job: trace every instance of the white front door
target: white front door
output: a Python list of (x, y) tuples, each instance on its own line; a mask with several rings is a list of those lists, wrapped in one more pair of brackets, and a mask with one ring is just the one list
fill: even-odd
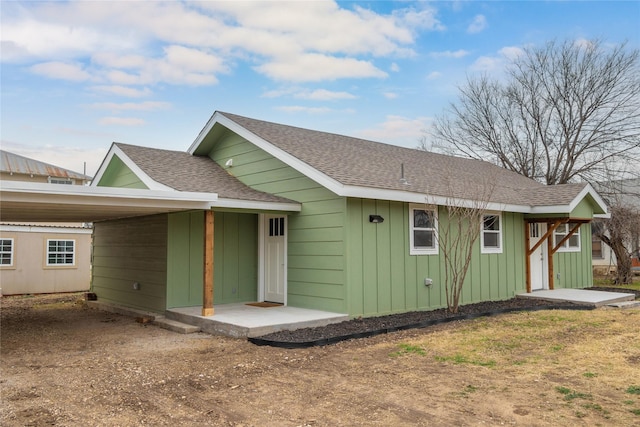
[(277, 216), (265, 215), (264, 230), (264, 300), (272, 302), (285, 303), (286, 283), (286, 226), (287, 222), (285, 216)]
[[(547, 245), (544, 241), (530, 256), (531, 282), (531, 291), (548, 289), (548, 275), (547, 271), (548, 267), (547, 256)], [(533, 247), (536, 243), (540, 241), (541, 237), (546, 233), (547, 227), (546, 223), (529, 223), (530, 243), (530, 247)]]

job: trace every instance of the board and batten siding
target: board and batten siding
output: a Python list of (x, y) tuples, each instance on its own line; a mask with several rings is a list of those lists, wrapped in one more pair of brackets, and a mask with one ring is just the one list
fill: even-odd
[(147, 187), (120, 158), (114, 155), (97, 185), (99, 186), (114, 187), (140, 189), (147, 189)]
[(209, 156), (220, 165), (224, 165), (228, 160), (233, 159), (233, 167), (227, 170), (242, 182), (255, 189), (284, 197), (302, 203), (302, 211), (288, 216), (287, 303), (293, 306), (337, 312), (346, 312), (347, 308), (345, 290), (345, 245), (344, 238), (346, 201), (246, 140), (231, 132), (227, 132), (217, 142)]
[[(164, 312), (166, 308), (167, 258), (167, 234), (168, 216), (164, 214), (94, 223), (94, 234), (92, 284), (91, 288), (98, 296), (99, 300), (148, 311), (157, 312)], [(134, 289), (134, 283), (139, 283), (139, 290)]]
[(559, 251), (555, 253), (553, 257), (554, 267), (554, 289), (563, 288), (583, 288), (593, 286), (592, 253), (592, 246), (591, 224), (583, 224), (580, 228), (580, 252), (565, 252)]
[[(214, 304), (256, 301), (257, 297), (258, 269), (258, 233), (257, 214), (250, 214), (215, 211), (214, 216)], [(203, 297), (204, 216), (202, 211), (169, 214), (168, 228), (167, 308), (195, 306), (202, 305)]]
[[(378, 200), (355, 199), (349, 198), (347, 204), (347, 255), (346, 260), (349, 285), (349, 315), (354, 316), (370, 316), (416, 310), (433, 309), (446, 307), (443, 264), (441, 255), (409, 255), (409, 207), (408, 203)], [(516, 293), (525, 291), (524, 250), (524, 225), (522, 214), (502, 213), (504, 251), (500, 254), (480, 254), (480, 240), (476, 242), (471, 265), (467, 274), (461, 297), (461, 305), (486, 300), (498, 300), (512, 298)], [(384, 222), (376, 224), (368, 222), (371, 214), (382, 215)], [(445, 221), (446, 209), (439, 207), (439, 222)], [(425, 278), (433, 279), (433, 286), (425, 286)]]

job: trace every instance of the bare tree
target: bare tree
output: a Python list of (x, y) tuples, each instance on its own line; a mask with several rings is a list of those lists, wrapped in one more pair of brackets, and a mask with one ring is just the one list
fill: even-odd
[[(488, 206), (495, 188), (495, 176), (490, 176), (483, 180), (473, 183), (466, 183), (465, 190), (466, 197), (457, 192), (457, 197), (448, 197), (444, 205), (440, 207), (438, 225), (434, 228), (439, 249), (442, 254), (444, 274), (444, 282), (448, 311), (457, 314), (464, 284), (474, 251), (478, 249), (477, 241), (483, 231), (483, 227), (494, 227), (499, 219), (498, 215), (488, 215)], [(449, 194), (455, 194), (451, 185)], [(432, 224), (436, 222), (433, 218)]]
[[(505, 80), (492, 79), (485, 75), (478, 78), (468, 78), (466, 84), (460, 88), (459, 102), (451, 105), (448, 113), (436, 119), (429, 135), (431, 141), (422, 140), (420, 148), (445, 146), (448, 153), (489, 161), (546, 184), (562, 184), (582, 180), (593, 182), (613, 181), (628, 177), (624, 171), (636, 170), (640, 152), (640, 89), (639, 50), (627, 48), (626, 43), (611, 47), (599, 40), (585, 42), (565, 41), (561, 43), (553, 41), (540, 48), (527, 48), (508, 65)], [(604, 225), (610, 234), (603, 241), (611, 246), (614, 251), (622, 251), (620, 244), (611, 238), (628, 231), (624, 222), (616, 218), (623, 213), (612, 204), (612, 219)], [(618, 262), (626, 262), (624, 257), (618, 257)], [(623, 275), (627, 267), (620, 265)]]
[(469, 79), (461, 89), (458, 104), (452, 104), (447, 114), (436, 119), (430, 135), (433, 145), (449, 147), (453, 153), (484, 160), (489, 159), (506, 168), (547, 184), (562, 184), (577, 180), (602, 181), (613, 166), (626, 164), (630, 160), (637, 161), (640, 147), (640, 76), (638, 66), (639, 50), (628, 50), (624, 44), (609, 48), (602, 41), (550, 43), (540, 48), (525, 48), (520, 56), (515, 57), (507, 68), (506, 80), (502, 81), (485, 76)]
[(613, 250), (616, 258), (616, 274), (615, 283), (620, 284), (632, 283), (631, 257), (640, 257), (640, 179), (631, 179), (627, 180), (609, 181), (599, 184), (597, 188), (609, 206), (610, 219), (596, 221), (593, 228), (594, 234)]

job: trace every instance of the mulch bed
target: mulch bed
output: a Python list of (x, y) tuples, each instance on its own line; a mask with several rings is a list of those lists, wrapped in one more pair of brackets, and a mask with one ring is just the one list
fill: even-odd
[[(332, 344), (349, 339), (369, 337), (385, 333), (402, 330), (428, 327), (436, 324), (448, 322), (517, 311), (530, 311), (548, 309), (564, 309), (587, 310), (593, 307), (562, 302), (555, 302), (526, 298), (514, 298), (509, 300), (484, 302), (460, 306), (458, 314), (451, 314), (445, 309), (440, 309), (428, 311), (418, 311), (375, 317), (355, 319), (321, 327), (307, 328), (290, 331), (281, 331), (254, 338), (248, 338), (250, 342), (259, 345), (266, 345), (284, 348), (302, 348)], [(588, 289), (605, 291), (634, 293), (640, 299), (640, 292), (626, 289), (593, 287)]]

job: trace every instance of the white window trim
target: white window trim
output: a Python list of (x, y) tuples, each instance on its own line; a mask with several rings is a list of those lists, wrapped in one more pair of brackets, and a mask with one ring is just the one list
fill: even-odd
[(66, 185), (74, 185), (76, 180), (69, 178), (53, 177), (49, 176), (48, 179), (48, 183)]
[[(567, 235), (570, 230), (576, 224), (570, 222), (559, 225), (556, 229), (553, 234), (553, 242), (554, 246)], [(573, 235), (572, 237), (577, 237), (578, 241), (578, 246), (569, 246), (570, 238), (559, 248), (558, 248), (557, 252), (581, 252), (581, 234), (582, 224)], [(565, 231), (561, 234), (557, 234), (558, 230), (562, 227)]]
[[(480, 234), (481, 254), (498, 254), (503, 253), (503, 221), (501, 212), (488, 212), (482, 215), (480, 227)], [(485, 247), (484, 244), (484, 221), (486, 216), (497, 216), (499, 223), (499, 229), (497, 233), (493, 231), (485, 231), (494, 234), (498, 234), (498, 239), (499, 247)]]
[[(46, 267), (74, 267), (76, 264), (76, 259), (77, 243), (75, 239), (46, 239)], [(72, 259), (72, 263), (49, 263), (49, 255), (51, 254), (49, 250), (49, 243), (53, 241), (59, 242), (62, 241), (71, 241), (74, 243), (73, 248)]]
[[(7, 240), (11, 242), (10, 260), (10, 264), (0, 264), (0, 268), (7, 268), (14, 267), (15, 253), (15, 242), (14, 238), (6, 238), (2, 237), (0, 240), (5, 241), (3, 240)], [(5, 253), (7, 252), (3, 252), (1, 253)]]
[[(438, 210), (437, 206), (427, 206), (416, 204), (409, 204), (409, 227), (410, 255), (436, 255), (439, 253), (438, 236)], [(434, 225), (433, 229), (434, 233), (434, 248), (416, 248), (414, 245), (414, 210), (421, 210), (432, 211), (434, 215), (433, 219)]]

